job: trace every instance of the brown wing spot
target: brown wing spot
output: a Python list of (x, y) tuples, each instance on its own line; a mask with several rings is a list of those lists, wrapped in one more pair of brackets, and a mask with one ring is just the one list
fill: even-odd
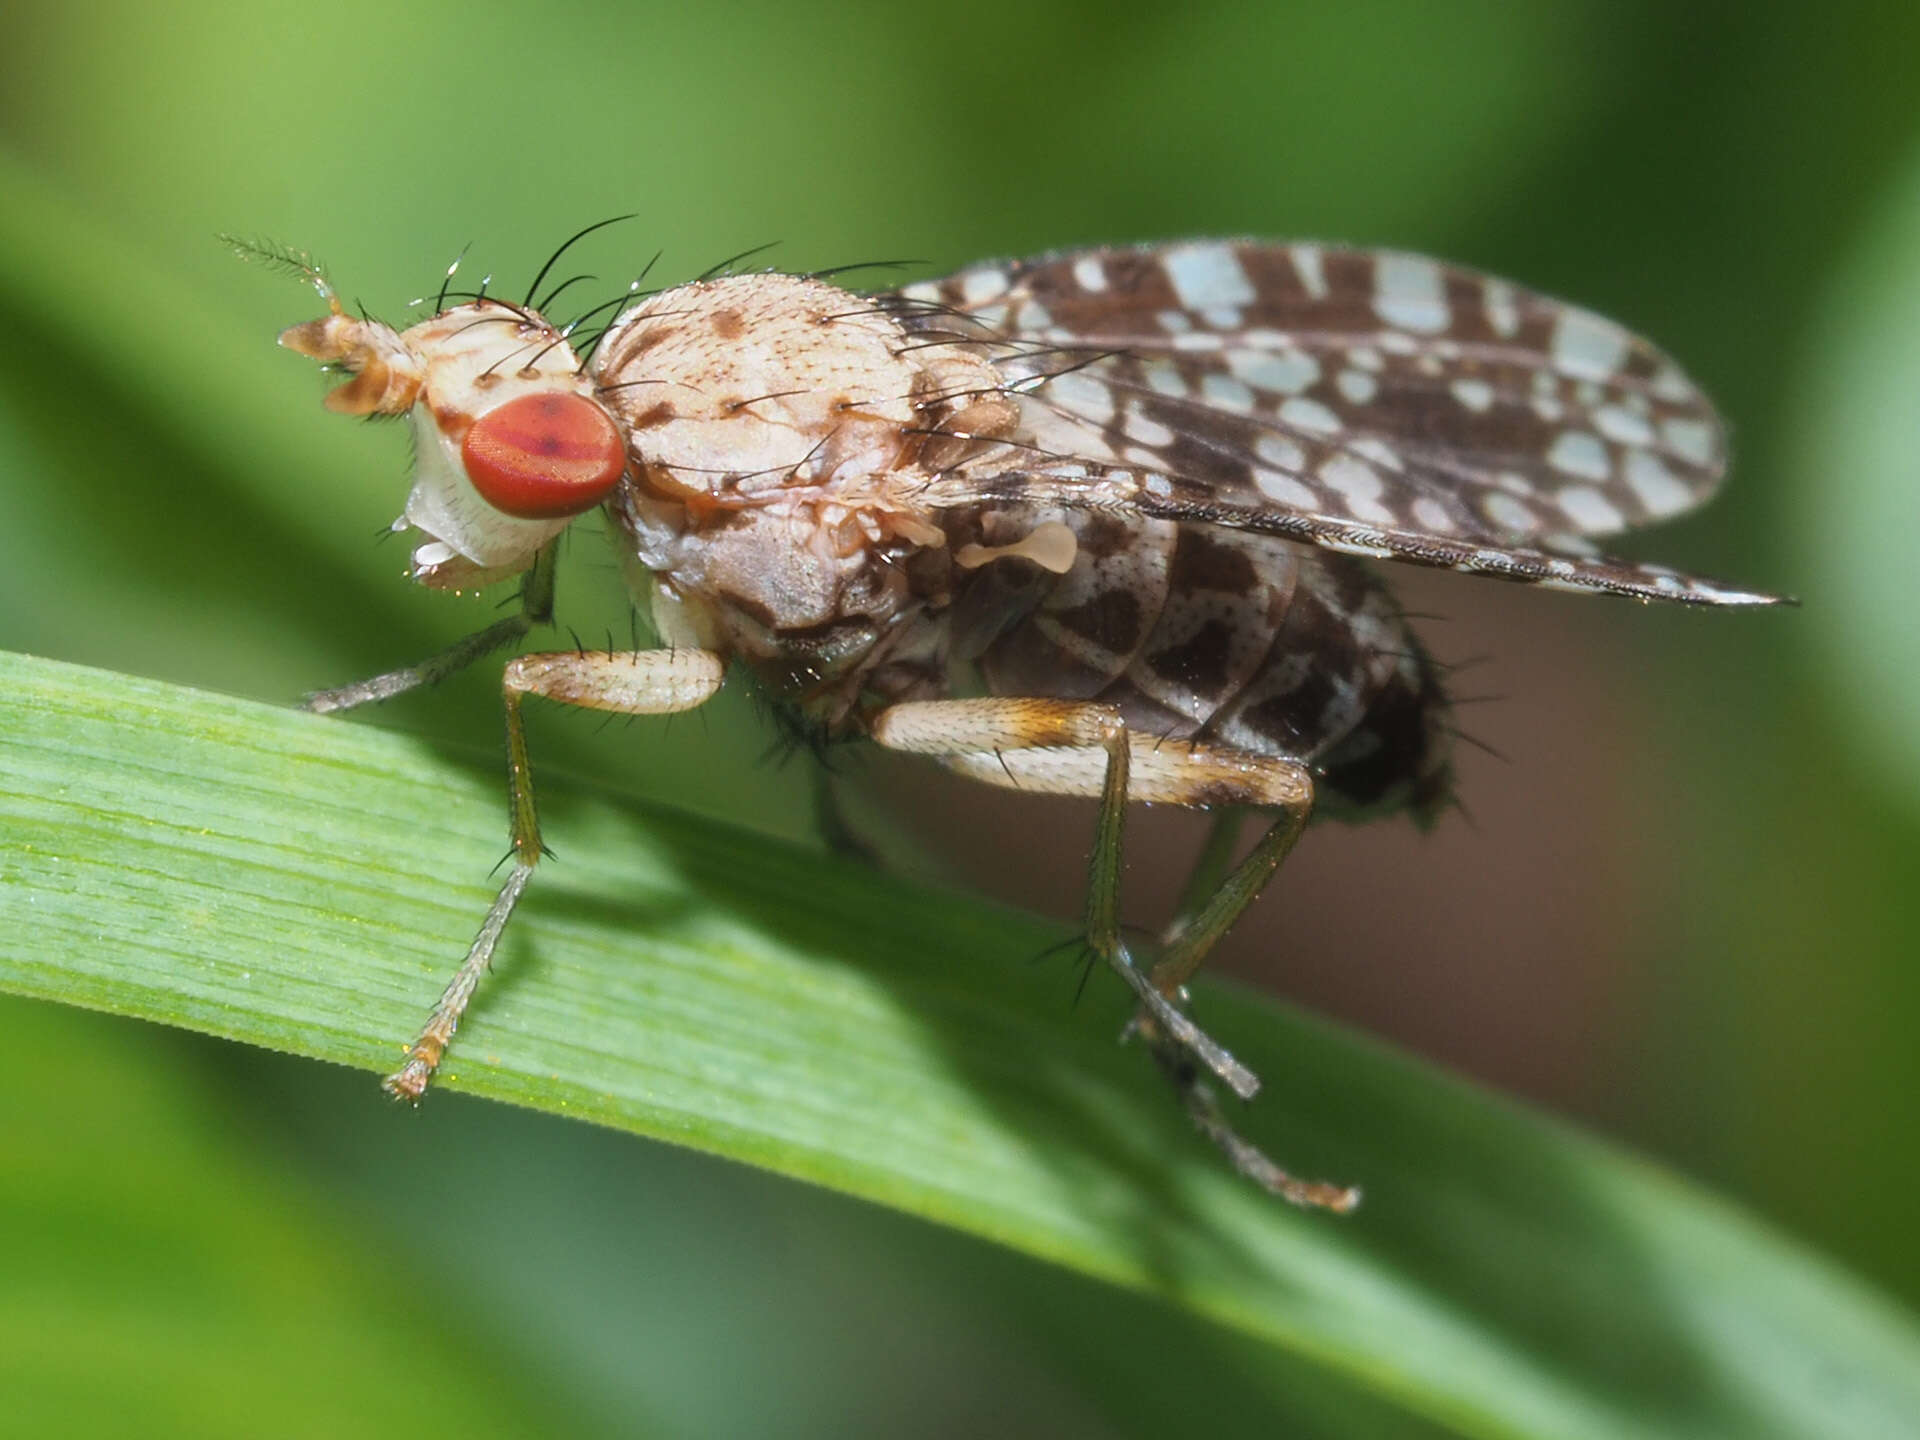
[(710, 317), (711, 326), (716, 336), (723, 340), (735, 340), (745, 333), (745, 323), (739, 311), (729, 308), (714, 311)]

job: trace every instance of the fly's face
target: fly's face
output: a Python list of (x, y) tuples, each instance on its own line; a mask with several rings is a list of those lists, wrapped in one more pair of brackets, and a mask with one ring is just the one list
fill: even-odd
[(454, 589), (488, 584), (528, 569), (541, 549), (578, 516), (602, 502), (623, 476), (627, 457), (621, 430), (594, 397), (594, 388), (562, 334), (531, 310), (486, 299), (454, 307), (399, 333), (381, 322), (348, 316), (334, 300), (331, 314), (284, 331), (280, 344), (354, 376), (327, 396), (328, 408), (347, 414), (411, 416), (416, 462), (414, 484), (394, 530), (415, 530), (420, 537), (411, 554), (412, 579), (433, 588)]

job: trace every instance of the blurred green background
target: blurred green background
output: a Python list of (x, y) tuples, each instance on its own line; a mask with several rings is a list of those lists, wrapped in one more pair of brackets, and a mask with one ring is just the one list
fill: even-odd
[[(1803, 612), (1704, 617), (1421, 576), (1408, 589), (1443, 657), (1485, 655), (1469, 728), (1511, 758), (1462, 763), (1473, 825), (1316, 832), (1224, 960), (1230, 970), (1623, 1138), (1807, 1238), (1911, 1306), (1920, 1300), (1920, 1050), (1920, 626), (1907, 583), (1920, 499), (1920, 9), (1752, 4), (1045, 6), (549, 5), (539, 14), (453, 5), (230, 6), (21, 8), (0, 56), (0, 645), (275, 700), (415, 658), (491, 612), (402, 584), (400, 552), (373, 541), (404, 495), (405, 441), (322, 413), (323, 381), (271, 338), (316, 307), (302, 288), (233, 261), (211, 237), (234, 230), (313, 249), (347, 297), (391, 318), (460, 252), (515, 294), (560, 239), (600, 217), (641, 211), (580, 254), (610, 294), (658, 248), (669, 280), (766, 241), (791, 269), (909, 255), (929, 274), (989, 255), (1186, 234), (1313, 236), (1441, 253), (1599, 308), (1652, 335), (1716, 395), (1735, 428), (1737, 470), (1722, 502), (1632, 551), (1804, 597)], [(21, 1434), (75, 1431), (133, 1413), (150, 1435), (348, 1434), (425, 1417), (465, 1434), (1135, 1434), (1181, 1427), (1183, 1396), (1217, 1395), (1223, 1432), (1303, 1422), (1234, 1342), (1161, 1310), (913, 1221), (707, 1159), (449, 1096), (413, 1115), (383, 1107), (367, 1079), (132, 1024), (0, 1001), (0, 1384)], [(855, 811), (910, 836), (940, 873), (1063, 915), (1075, 908), (1089, 815), (875, 762), (855, 775)], [(536, 759), (762, 828), (805, 834), (805, 776), (755, 763), (771, 739), (747, 704), (723, 697), (700, 722), (627, 731), (542, 717)], [(484, 672), (391, 707), (374, 722), (494, 745), (498, 709)], [(563, 617), (590, 635), (625, 624), (611, 559), (590, 536), (563, 572)], [(1152, 816), (1128, 877), (1143, 918), (1164, 895), (1187, 817)]]

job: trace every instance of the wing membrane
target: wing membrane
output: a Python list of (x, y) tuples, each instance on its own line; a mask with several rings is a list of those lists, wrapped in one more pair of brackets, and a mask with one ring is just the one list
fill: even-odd
[(1699, 605), (1740, 606), (1781, 604), (1782, 598), (1683, 574), (1665, 567), (1606, 556), (1578, 537), (1557, 537), (1537, 545), (1484, 545), (1269, 505), (1238, 506), (1220, 501), (1208, 488), (1170, 475), (1093, 464), (1030, 459), (1026, 468), (1006, 468), (990, 476), (952, 475), (931, 485), (920, 497), (938, 508), (957, 508), (998, 502), (1044, 504), (1092, 510), (1109, 509), (1187, 523), (1213, 524), (1262, 533), (1367, 559), (1390, 560), (1566, 590)]
[(1704, 603), (1754, 603), (1767, 598), (1593, 555), (1578, 537), (1608, 534), (1691, 510), (1713, 492), (1725, 468), (1724, 429), (1710, 405), (1673, 361), (1609, 320), (1496, 279), (1412, 255), (1309, 245), (1197, 242), (1156, 248), (1090, 251), (977, 268), (900, 293), (906, 322), (919, 330), (990, 343), (999, 370), (1023, 396), (1022, 428), (1005, 454), (969, 466), (981, 477), (995, 464), (1067, 482), (1077, 461), (1165, 479), (1180, 496), (1181, 516), (1261, 530), (1340, 550), (1563, 586)]

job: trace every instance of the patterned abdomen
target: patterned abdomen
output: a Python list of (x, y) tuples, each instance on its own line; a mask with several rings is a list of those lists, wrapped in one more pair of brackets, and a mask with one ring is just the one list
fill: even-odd
[(952, 532), (957, 555), (1021, 546), (1047, 527), (1064, 527), (1075, 541), (1065, 573), (1016, 552), (967, 571), (957, 587), (953, 625), (957, 654), (975, 661), (990, 694), (1093, 700), (1117, 706), (1135, 731), (1301, 760), (1316, 771), (1321, 809), (1349, 815), (1407, 808), (1420, 820), (1433, 818), (1448, 799), (1450, 732), (1440, 677), (1384, 585), (1361, 561), (1224, 527), (1156, 520), (1127, 512), (1003, 506), (958, 516)]

